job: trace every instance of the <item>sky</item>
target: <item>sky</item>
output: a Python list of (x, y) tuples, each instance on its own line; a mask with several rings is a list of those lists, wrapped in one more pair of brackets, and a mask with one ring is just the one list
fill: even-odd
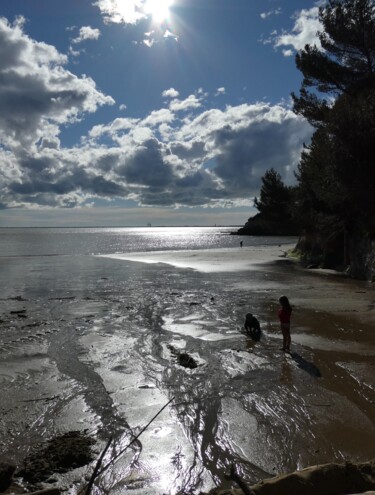
[(0, 227), (43, 226), (236, 225), (242, 225), (257, 212), (253, 205), (254, 197), (259, 197), (262, 175), (271, 168), (277, 170), (286, 184), (292, 184), (304, 143), (309, 144), (313, 130), (307, 122), (292, 111), (291, 92), (299, 93), (302, 77), (295, 65), (295, 53), (307, 44), (317, 43), (319, 1), (302, 0), (0, 0)]

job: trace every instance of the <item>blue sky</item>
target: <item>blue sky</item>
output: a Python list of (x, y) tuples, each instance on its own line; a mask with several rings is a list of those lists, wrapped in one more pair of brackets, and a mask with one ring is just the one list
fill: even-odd
[(295, 67), (294, 56), (306, 43), (314, 43), (319, 26), (317, 15), (319, 2), (302, 0), (54, 0), (0, 0), (0, 226), (165, 225), (242, 225), (254, 213), (253, 200), (259, 193), (262, 175), (273, 166), (287, 183), (292, 184), (303, 143), (309, 143), (312, 131), (308, 123), (291, 111), (290, 93), (299, 91), (302, 76)]

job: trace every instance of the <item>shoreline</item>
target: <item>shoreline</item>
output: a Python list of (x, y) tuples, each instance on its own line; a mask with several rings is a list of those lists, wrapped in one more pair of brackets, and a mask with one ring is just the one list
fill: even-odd
[(287, 251), (292, 248), (295, 243), (272, 246), (250, 246), (239, 248), (225, 248), (196, 250), (154, 251), (145, 252), (102, 255), (97, 255), (100, 257), (118, 260), (124, 260), (150, 264), (155, 264), (162, 263), (171, 265), (177, 268), (189, 268), (203, 273), (244, 271), (253, 269), (255, 265), (272, 262), (287, 256)]

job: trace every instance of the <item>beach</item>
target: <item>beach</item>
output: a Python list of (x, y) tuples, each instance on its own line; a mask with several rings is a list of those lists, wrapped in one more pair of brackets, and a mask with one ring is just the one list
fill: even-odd
[[(225, 476), (231, 464), (236, 464), (243, 479), (250, 484), (271, 476), (326, 462), (362, 462), (375, 457), (375, 290), (369, 282), (351, 280), (335, 272), (303, 269), (287, 255), (295, 243), (266, 246), (238, 246), (219, 249), (157, 251), (57, 257), (2, 259), (0, 274), (3, 293), (0, 303), (2, 361), (0, 365), (1, 418), (0, 428), (1, 460), (20, 466), (29, 453), (49, 439), (75, 430), (95, 440), (93, 459), (98, 456), (111, 435), (114, 439), (108, 457), (120, 452), (164, 406), (168, 405), (100, 480), (105, 489), (117, 494), (131, 488), (135, 494), (199, 493), (217, 486), (231, 486)], [(38, 487), (60, 486), (74, 493), (93, 470), (93, 463), (37, 481)], [(278, 298), (285, 293), (293, 306), (291, 355), (281, 352), (282, 339), (277, 319)], [(259, 342), (243, 334), (243, 320), (249, 311), (259, 319), (263, 333)], [(177, 357), (186, 354), (198, 365), (193, 368), (183, 366)]]

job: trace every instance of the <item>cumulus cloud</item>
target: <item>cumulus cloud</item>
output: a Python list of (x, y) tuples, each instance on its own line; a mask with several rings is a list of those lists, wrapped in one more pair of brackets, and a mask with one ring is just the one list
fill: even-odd
[(0, 24), (0, 207), (71, 207), (90, 204), (96, 198), (109, 201), (120, 198), (129, 199), (146, 206), (203, 206), (207, 207), (251, 205), (251, 198), (259, 193), (261, 178), (267, 169), (272, 167), (278, 170), (286, 181), (291, 182), (303, 144), (309, 140), (312, 130), (308, 123), (283, 105), (272, 105), (262, 102), (227, 107), (222, 110), (207, 107), (208, 95), (201, 89), (185, 98), (173, 87), (162, 92), (166, 104), (141, 118), (117, 118), (110, 122), (95, 124), (77, 146), (67, 147), (60, 142), (60, 126), (72, 125), (88, 112), (93, 112), (101, 105), (114, 103), (112, 98), (99, 92), (91, 79), (76, 76), (63, 67), (67, 59), (52, 46), (36, 42), (25, 35), (21, 24), (10, 25), (2, 18)]
[(146, 15), (142, 10), (142, 5), (145, 2), (141, 0), (128, 0), (124, 1), (120, 0), (99, 0), (93, 4), (98, 7), (104, 18), (105, 22), (109, 23), (126, 24), (135, 24), (146, 17)]
[(173, 88), (170, 88), (170, 89), (163, 91), (162, 96), (168, 98), (177, 98), (179, 96), (179, 92)]
[(195, 95), (189, 95), (186, 99), (182, 100), (176, 98), (171, 101), (170, 104), (170, 109), (173, 111), (177, 111), (195, 109), (199, 108), (201, 106), (201, 102), (200, 98)]
[(89, 26), (82, 26), (79, 31), (79, 35), (71, 41), (73, 42), (71, 43), (77, 44), (87, 40), (97, 40), (100, 36), (100, 30), (96, 28), (93, 28)]
[(284, 47), (288, 47), (283, 49), (283, 54), (286, 56), (290, 56), (293, 52), (292, 50), (297, 51), (303, 49), (306, 44), (314, 45), (315, 44), (320, 48), (320, 42), (317, 35), (318, 31), (322, 31), (322, 27), (318, 18), (319, 10), (319, 5), (317, 5), (310, 9), (303, 9), (295, 15), (295, 21), (291, 32), (284, 32), (275, 36), (273, 39), (275, 48)]
[(27, 148), (36, 143), (47, 139), (54, 140), (59, 133), (59, 126), (80, 119), (85, 112), (94, 112), (99, 106), (114, 103), (113, 99), (97, 90), (94, 81), (87, 77), (78, 77), (64, 68), (67, 58), (50, 45), (30, 39), (23, 31), (22, 26), (18, 23), (10, 25), (6, 19), (0, 17), (0, 140), (4, 147), (11, 149), (22, 147)]

